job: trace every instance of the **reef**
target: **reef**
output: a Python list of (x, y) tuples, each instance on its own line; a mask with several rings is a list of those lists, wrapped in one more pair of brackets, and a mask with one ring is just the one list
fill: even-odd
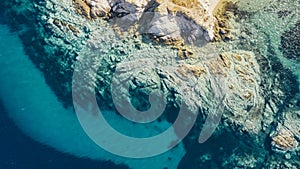
[[(32, 9), (31, 13), (22, 13), (22, 3), (13, 5), (11, 12), (19, 18), (28, 14), (27, 18), (35, 18), (32, 29), (21, 36), (27, 45), (26, 50), (35, 64), (44, 74), (48, 83), (66, 107), (72, 105), (71, 96), (72, 76), (77, 58), (88, 57), (95, 59), (91, 66), (98, 67), (97, 76), (88, 88), (95, 91), (102, 105), (115, 110), (112, 100), (116, 103), (123, 102), (129, 92), (130, 98), (125, 102), (132, 103), (137, 109), (142, 110), (149, 107), (148, 95), (152, 92), (159, 89), (167, 98), (167, 109), (162, 118), (172, 122), (174, 109), (179, 109), (183, 100), (190, 111), (198, 115), (196, 126), (184, 141), (187, 153), (179, 167), (184, 168), (184, 159), (190, 157), (190, 161), (197, 163), (194, 168), (202, 168), (204, 164), (208, 164), (209, 168), (278, 168), (282, 167), (293, 168), (300, 168), (299, 159), (300, 119), (298, 102), (294, 95), (299, 92), (298, 84), (292, 72), (288, 71), (276, 56), (277, 47), (268, 44), (272, 36), (265, 32), (261, 23), (253, 23), (257, 16), (254, 9), (240, 8), (238, 3), (230, 1), (223, 2), (215, 9), (209, 5), (207, 1), (188, 1), (172, 0), (168, 1), (154, 0), (78, 0), (68, 1), (49, 0), (37, 3), (31, 3)], [(225, 143), (232, 149), (221, 148), (219, 157), (211, 157), (210, 150), (194, 152), (197, 137), (204, 121), (210, 113), (218, 114), (220, 110), (222, 114), (222, 119), (211, 140), (223, 140), (224, 144), (217, 143), (221, 147), (226, 147)], [(299, 59), (297, 51), (299, 40), (297, 35), (299, 23), (282, 35), (280, 49), (287, 58)], [(260, 6), (258, 10), (271, 11), (270, 7)], [(121, 86), (122, 82), (129, 77), (128, 86)], [(111, 83), (117, 84), (115, 88), (111, 91)], [(220, 162), (217, 166), (211, 160)], [(275, 6), (280, 2), (274, 1)], [(86, 78), (91, 78), (87, 73)], [(196, 157), (191, 156), (197, 153)], [(18, 14), (13, 13), (18, 10)], [(226, 138), (227, 133), (230, 137)]]
[(281, 42), (280, 49), (283, 53), (286, 58), (298, 61), (300, 61), (300, 41), (299, 43), (300, 36), (299, 38), (300, 30), (300, 23), (299, 21), (296, 25), (289, 30), (284, 33), (281, 37)]

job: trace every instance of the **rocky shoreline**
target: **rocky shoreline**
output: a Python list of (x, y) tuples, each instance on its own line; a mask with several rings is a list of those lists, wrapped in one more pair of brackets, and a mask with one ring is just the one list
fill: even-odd
[[(192, 11), (187, 10), (190, 4), (179, 1), (173, 1), (166, 3), (160, 1), (108, 0), (85, 0), (64, 1), (48, 0), (44, 2), (25, 4), (15, 3), (11, 9), (10, 14), (19, 18), (29, 17), (27, 25), (33, 24), (30, 29), (21, 34), (27, 52), (35, 64), (45, 75), (47, 81), (66, 107), (72, 105), (71, 92), (71, 85), (73, 70), (77, 57), (89, 57), (93, 56), (100, 61), (97, 79), (95, 86), (99, 99), (108, 101), (101, 106), (113, 107), (110, 86), (115, 72), (119, 70), (127, 72), (117, 79), (117, 83), (128, 76), (133, 76), (130, 82), (131, 94), (137, 108), (142, 108), (148, 105), (147, 97), (140, 98), (140, 96), (146, 96), (152, 91), (158, 89), (164, 92), (168, 97), (168, 105), (173, 108), (178, 109), (180, 100), (185, 100), (191, 112), (199, 113), (196, 127), (184, 141), (189, 157), (189, 151), (193, 151), (189, 145), (196, 145), (194, 137), (198, 135), (204, 121), (209, 113), (214, 113), (217, 109), (216, 105), (221, 101), (225, 107), (221, 122), (213, 139), (221, 139), (223, 133), (228, 133), (237, 139), (229, 156), (221, 155), (221, 166), (231, 168), (278, 168), (282, 167), (293, 168), (299, 168), (299, 150), (300, 132), (299, 100), (293, 96), (299, 92), (299, 85), (292, 73), (284, 68), (278, 59), (268, 55), (276, 55), (273, 46), (267, 46), (267, 54), (260, 49), (256, 50), (254, 46), (263, 42), (265, 37), (259, 38), (254, 35), (256, 31), (252, 25), (246, 26), (251, 20), (252, 12), (240, 11), (233, 2), (229, 2), (218, 11), (213, 12), (206, 4), (198, 1)], [(206, 155), (209, 151), (192, 158), (201, 163), (205, 163), (210, 160), (198, 160)], [(165, 117), (170, 121), (172, 114), (166, 112)], [(15, 20), (11, 25), (20, 23), (20, 20)], [(180, 27), (191, 22), (186, 28)], [(13, 4), (6, 2), (7, 7)], [(182, 31), (189, 32), (185, 36)], [(101, 16), (105, 19), (96, 19)], [(118, 99), (123, 99), (122, 94)], [(165, 16), (173, 16), (171, 19)], [(157, 43), (150, 39), (156, 39)], [(150, 60), (151, 64), (146, 64)]]

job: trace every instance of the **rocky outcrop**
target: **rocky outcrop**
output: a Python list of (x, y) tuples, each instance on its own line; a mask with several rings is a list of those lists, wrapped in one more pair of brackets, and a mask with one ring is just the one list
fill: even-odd
[(98, 17), (102, 17), (106, 16), (111, 9), (111, 8), (107, 0), (73, 0), (73, 4), (76, 10), (79, 14), (83, 15), (89, 19), (94, 19)]
[[(215, 57), (208, 61), (200, 62), (195, 60), (194, 63), (189, 63), (183, 60), (171, 62), (162, 62), (163, 58), (157, 58), (154, 56), (147, 56), (147, 54), (137, 53), (126, 61), (117, 64), (116, 73), (123, 72), (115, 80), (120, 81), (114, 83), (119, 84), (129, 77), (133, 80), (127, 83), (131, 84), (130, 89), (137, 90), (148, 88), (153, 91), (156, 88), (164, 91), (166, 95), (173, 93), (175, 94), (175, 102), (180, 108), (180, 100), (185, 100), (185, 102), (193, 113), (197, 114), (199, 108), (203, 110), (208, 110), (207, 113), (216, 111), (218, 104), (225, 102), (225, 106), (233, 115), (225, 115), (232, 120), (230, 123), (234, 123), (245, 127), (248, 131), (252, 130), (256, 134), (260, 129), (250, 124), (260, 122), (258, 111), (262, 110), (263, 99), (258, 92), (260, 82), (259, 73), (259, 67), (255, 61), (253, 53), (242, 51), (235, 51), (233, 52), (225, 52), (219, 55), (215, 53)], [(118, 89), (113, 90), (120, 91), (127, 90), (121, 85), (115, 85)], [(119, 94), (120, 98), (119, 103), (126, 97)], [(173, 58), (164, 58), (167, 61)], [(142, 75), (148, 74), (146, 78)], [(126, 91), (123, 95), (127, 95)]]
[[(166, 2), (142, 0), (97, 1), (77, 0), (69, 1), (48, 0), (35, 5), (37, 19), (36, 28), (33, 33), (27, 35), (24, 41), (28, 44), (33, 44), (27, 50), (35, 64), (43, 71), (51, 86), (61, 100), (66, 101), (66, 95), (71, 93), (71, 84), (73, 69), (79, 57), (88, 57), (93, 58), (97, 61), (98, 73), (96, 83), (89, 87), (93, 91), (96, 86), (97, 95), (104, 105), (113, 107), (111, 95), (111, 81), (119, 85), (122, 79), (128, 79), (129, 91), (124, 86), (120, 85), (115, 88), (126, 93), (116, 93), (116, 102), (122, 101), (129, 92), (130, 98), (126, 97), (134, 106), (143, 110), (149, 107), (148, 94), (156, 90), (160, 90), (166, 95), (168, 104), (179, 109), (182, 99), (187, 104), (190, 111), (196, 113), (200, 118), (195, 128), (201, 129), (203, 121), (212, 113), (218, 115), (221, 111), (222, 117), (216, 136), (218, 140), (227, 140), (217, 135), (225, 131), (234, 136), (228, 143), (233, 149), (230, 156), (224, 154), (222, 165), (231, 168), (238, 164), (240, 168), (244, 167), (255, 168), (262, 166), (263, 162), (267, 161), (265, 168), (278, 168), (282, 166), (291, 166), (290, 164), (282, 165), (277, 161), (283, 157), (271, 156), (267, 158), (270, 150), (268, 146), (272, 146), (276, 153), (291, 159), (297, 156), (299, 144), (299, 129), (297, 112), (282, 109), (291, 90), (285, 90), (284, 84), (289, 75), (283, 69), (279, 70), (284, 73), (273, 73), (271, 67), (273, 60), (268, 60), (261, 56), (263, 52), (258, 52), (253, 49), (254, 53), (250, 51), (259, 40), (264, 41), (264, 36), (255, 39), (260, 33), (250, 26), (245, 28), (246, 36), (241, 36), (244, 40), (242, 50), (236, 50), (232, 48), (240, 48), (235, 43), (208, 43), (211, 39), (211, 22), (206, 23), (205, 17), (196, 17), (200, 14), (207, 17), (207, 21), (214, 20), (211, 14), (211, 9), (204, 3), (194, 2), (195, 6), (189, 11), (191, 4), (179, 1), (170, 1)], [(190, 43), (196, 46), (178, 51), (169, 46), (157, 45), (142, 38), (139, 34), (146, 34), (161, 42), (168, 43)], [(218, 38), (226, 41), (228, 34), (222, 34), (228, 32), (227, 26), (231, 26), (229, 22), (219, 25), (225, 19), (236, 12), (230, 10), (231, 14), (218, 19), (217, 32), (221, 34)], [(173, 111), (169, 111), (163, 118), (171, 119)], [(240, 149), (250, 148), (254, 151), (259, 153), (244, 152)], [(199, 131), (190, 135), (188, 139), (193, 139), (198, 136)], [(103, 16), (108, 22), (97, 18)], [(114, 79), (116, 72), (122, 72)], [(239, 144), (232, 146), (232, 142)], [(65, 105), (70, 105), (72, 101)], [(273, 126), (277, 123), (277, 128)]]
[(285, 153), (289, 151), (295, 151), (300, 149), (299, 145), (300, 135), (300, 130), (299, 132), (300, 124), (300, 111), (298, 110), (291, 110), (288, 112), (284, 112), (284, 120), (283, 124), (279, 123), (276, 130), (272, 133), (271, 134), (272, 142), (272, 146), (273, 150), (278, 152)]
[(232, 34), (233, 28), (234, 27), (232, 23), (233, 23), (235, 18), (237, 17), (237, 13), (236, 12), (238, 11), (236, 2), (232, 1), (227, 1), (221, 0), (220, 3), (219, 7), (214, 11), (214, 15), (216, 18), (216, 22), (214, 28), (214, 41), (229, 41), (234, 39), (234, 35)]
[(295, 138), (294, 134), (286, 128), (284, 127), (278, 127), (276, 131), (276, 133), (272, 134), (272, 145), (274, 150), (277, 151), (285, 152), (294, 150), (298, 147), (299, 143), (298, 142)]
[[(232, 1), (223, 1), (215, 0), (211, 2), (203, 0), (179, 1), (181, 0), (166, 0), (168, 1), (158, 0), (153, 1), (147, 0), (142, 1), (128, 0), (119, 1), (117, 0), (111, 0), (107, 2), (107, 0), (100, 1), (80, 0), (74, 0), (74, 5), (78, 13), (85, 16), (90, 19), (100, 17), (109, 17), (109, 22), (117, 27), (120, 32), (138, 32), (141, 34), (148, 35), (152, 38), (161, 43), (176, 45), (187, 44), (199, 46), (202, 46), (213, 40), (216, 41), (227, 41), (232, 40), (234, 36), (231, 33), (231, 29), (230, 22), (233, 18), (237, 9), (236, 3)], [(214, 9), (217, 5), (218, 9)]]
[(211, 5), (205, 1), (194, 0), (190, 1), (180, 1), (175, 0), (167, 1), (159, 0), (151, 1), (143, 0), (145, 1), (126, 0), (120, 1), (114, 0), (110, 0), (108, 5), (106, 1), (100, 4), (103, 6), (97, 5), (97, 1), (92, 1), (74, 0), (74, 5), (78, 13), (83, 15), (90, 19), (99, 16), (104, 16), (106, 14), (110, 16), (109, 22), (114, 25), (115, 25), (122, 31), (128, 31), (131, 29), (132, 33), (137, 31), (141, 34), (146, 34), (159, 41), (168, 44), (176, 44), (181, 43), (192, 44), (200, 46), (205, 44), (214, 38), (214, 33), (215, 17), (213, 16), (212, 9), (215, 4)]

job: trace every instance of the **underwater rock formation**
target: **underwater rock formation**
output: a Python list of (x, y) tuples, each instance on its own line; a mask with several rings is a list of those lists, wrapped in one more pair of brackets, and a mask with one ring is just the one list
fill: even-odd
[(282, 151), (284, 152), (296, 149), (297, 148), (299, 144), (297, 140), (295, 138), (294, 134), (289, 131), (289, 130), (284, 127), (278, 127), (276, 134), (275, 133), (272, 137), (272, 145), (275, 151)]
[[(50, 87), (46, 84), (43, 76), (23, 51), (22, 45), (16, 34), (10, 34), (9, 28), (0, 25), (0, 39), (6, 39), (6, 44), (13, 44), (8, 47), (2, 44), (0, 46), (3, 56), (0, 57), (0, 75), (4, 77), (0, 81), (0, 96), (8, 112), (8, 115), (15, 121), (22, 131), (41, 143), (49, 145), (58, 150), (63, 152), (72, 154), (78, 157), (88, 157), (95, 160), (111, 161), (117, 164), (126, 165), (134, 169), (140, 169), (163, 168), (168, 165), (172, 168), (176, 168), (185, 151), (181, 143), (175, 148), (168, 152), (150, 159), (141, 159), (139, 160), (116, 156), (104, 150), (93, 142), (82, 129), (72, 109), (66, 109), (57, 99), (56, 95), (52, 92)], [(127, 134), (134, 129), (138, 133), (149, 132), (149, 129), (159, 130), (164, 126), (169, 125), (165, 121), (161, 123), (152, 123), (153, 127), (146, 127), (136, 126), (129, 124), (112, 111), (105, 112), (110, 116), (110, 122), (120, 126), (121, 130)], [(26, 99), (20, 99), (20, 95), (26, 97)], [(12, 87), (14, 90), (10, 90)]]
[(288, 31), (285, 32), (281, 37), (281, 44), (280, 49), (283, 53), (286, 58), (291, 59), (298, 61), (300, 61), (300, 40), (299, 42), (300, 36), (300, 22), (297, 23), (297, 24)]
[(284, 115), (284, 120), (283, 124), (279, 123), (276, 129), (277, 130), (272, 133), (271, 132), (272, 142), (272, 147), (274, 151), (281, 152), (285, 152), (289, 151), (294, 152), (292, 151), (299, 150), (300, 130), (299, 132), (300, 125), (300, 111), (296, 109), (297, 110), (289, 110), (289, 112), (284, 112), (283, 117)]
[[(289, 75), (277, 60), (268, 56), (275, 57), (272, 45), (265, 47), (265, 43), (271, 37), (256, 30), (262, 23), (251, 24), (247, 23), (257, 18), (250, 13), (240, 13), (234, 8), (228, 12), (228, 8), (223, 8), (218, 15), (229, 14), (218, 20), (219, 24), (225, 19), (225, 24), (215, 28), (216, 20), (213, 15), (213, 8), (204, 1), (192, 1), (188, 3), (184, 1), (148, 1), (122, 0), (118, 1), (110, 0), (80, 0), (68, 1), (49, 0), (32, 4), (32, 16), (25, 17), (34, 18), (34, 29), (23, 38), (24, 43), (28, 44), (27, 51), (34, 63), (44, 74), (50, 86), (60, 100), (66, 102), (67, 107), (73, 104), (70, 100), (72, 75), (75, 63), (81, 57), (95, 58), (98, 68), (96, 82), (89, 86), (90, 90), (96, 90), (98, 97), (102, 104), (113, 109), (112, 94), (116, 103), (124, 101), (124, 95), (137, 109), (145, 109), (149, 107), (148, 94), (158, 89), (167, 96), (167, 104), (179, 109), (183, 99), (190, 111), (198, 115), (200, 119), (196, 125), (201, 129), (203, 121), (212, 113), (217, 115), (222, 114), (222, 118), (216, 133), (217, 137), (225, 131), (233, 135), (234, 139), (225, 138), (216, 138), (236, 143), (230, 156), (226, 155), (222, 156), (222, 166), (230, 168), (239, 167), (257, 168), (258, 167), (271, 168), (283, 166), (300, 166), (292, 159), (297, 159), (299, 143), (298, 119), (294, 115), (299, 113), (283, 108), (293, 96), (294, 81), (289, 80)], [(213, 38), (225, 40), (231, 37), (226, 27), (240, 26), (242, 31), (237, 39), (227, 43), (223, 42), (209, 43)], [(137, 36), (137, 34), (149, 35), (161, 42), (184, 43), (193, 45), (181, 50), (161, 44), (157, 44), (143, 36)], [(230, 15), (241, 15), (239, 21), (244, 24), (231, 25), (233, 21), (228, 22)], [(19, 11), (23, 9), (16, 5), (12, 12), (17, 11), (20, 16), (27, 14)], [(129, 89), (119, 83), (129, 77)], [(198, 131), (190, 135), (188, 139), (192, 140), (198, 137)], [(169, 119), (172, 115), (168, 112), (160, 120)], [(275, 155), (270, 155), (269, 145), (275, 151)], [(115, 90), (111, 90), (112, 81), (117, 85)], [(191, 2), (196, 4), (190, 12)], [(278, 161), (284, 156), (285, 161)], [(102, 16), (106, 19), (96, 19)], [(266, 49), (269, 53), (261, 52)], [(186, 140), (185, 147), (189, 146)], [(90, 78), (88, 73), (85, 78)], [(216, 31), (220, 36), (216, 37)], [(129, 92), (130, 98), (126, 97)]]

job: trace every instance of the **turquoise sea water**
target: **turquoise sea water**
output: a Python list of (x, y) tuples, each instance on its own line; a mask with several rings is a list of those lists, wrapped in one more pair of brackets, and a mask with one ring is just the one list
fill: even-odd
[[(164, 167), (164, 163), (159, 164), (160, 156), (156, 159), (141, 161), (124, 159), (117, 157), (105, 152), (92, 142), (85, 134), (81, 128), (75, 116), (73, 116), (73, 110), (64, 108), (50, 88), (45, 82), (43, 74), (39, 71), (24, 52), (24, 47), (18, 36), (18, 32), (11, 31), (9, 26), (5, 25), (0, 25), (0, 94), (2, 103), (0, 107), (1, 111), (1, 126), (0, 130), (1, 138), (1, 153), (0, 168), (9, 169), (62, 168), (82, 168), (91, 169), (95, 168), (112, 169), (127, 168), (123, 166), (118, 166), (110, 162), (100, 162), (99, 159), (106, 160), (112, 159), (117, 164), (124, 163), (136, 168), (140, 165), (147, 164), (147, 168)], [(297, 19), (288, 19), (282, 20), (272, 14), (265, 12), (257, 12), (253, 17), (252, 24), (257, 26), (261, 35), (270, 37), (267, 46), (271, 45), (274, 51), (273, 55), (268, 57), (274, 57), (278, 58), (285, 68), (291, 70), (296, 77), (300, 80), (300, 69), (299, 62), (287, 59), (282, 54), (278, 48), (281, 34), (295, 23)], [(189, 164), (192, 153), (182, 159), (180, 166), (184, 168), (194, 164)], [(228, 143), (220, 143), (220, 141), (212, 140), (198, 149), (202, 149), (209, 144), (223, 145), (225, 144), (230, 148), (235, 146)], [(21, 133), (23, 132), (44, 144), (50, 145), (56, 149), (37, 143)], [(216, 148), (212, 151), (217, 154), (220, 150)], [(98, 160), (85, 159), (87, 156)], [(81, 158), (77, 158), (68, 154), (72, 154)], [(174, 167), (166, 165), (170, 169), (174, 169)], [(182, 155), (179, 148), (177, 153)], [(267, 56), (269, 51), (265, 50)], [(277, 23), (275, 28), (273, 23)], [(67, 153), (61, 153), (62, 150)], [(266, 46), (261, 46), (262, 49)]]
[[(0, 74), (1, 78), (1, 98), (9, 116), (13, 118), (16, 123), (25, 133), (42, 142), (53, 146), (59, 150), (73, 154), (80, 157), (90, 157), (94, 159), (111, 160), (119, 164), (124, 163), (134, 168), (143, 165), (145, 166), (140, 168), (148, 168), (152, 166), (156, 168), (165, 166), (163, 159), (168, 161), (177, 160), (173, 163), (168, 164), (169, 166), (176, 165), (179, 161), (175, 155), (172, 160), (168, 159), (168, 153), (145, 160), (128, 159), (115, 156), (105, 151), (98, 146), (90, 139), (86, 135), (79, 123), (72, 109), (65, 109), (47, 85), (43, 76), (24, 53), (22, 44), (16, 34), (11, 34), (6, 26), (1, 27), (0, 39), (6, 41), (0, 47), (1, 52), (0, 62), (1, 72)], [(179, 148), (176, 149), (169, 152), (181, 157)], [(163, 163), (158, 163), (159, 161)]]
[[(23, 169), (46, 168), (59, 168), (63, 166), (66, 168), (80, 168), (84, 167), (91, 168), (125, 168), (127, 167), (117, 166), (109, 162), (102, 162), (102, 163), (85, 159), (79, 159), (64, 153), (60, 153), (46, 146), (39, 144), (23, 134), (20, 130), (8, 116), (15, 116), (10, 113), (18, 113), (20, 118), (16, 121), (20, 120), (19, 125), (22, 125), (22, 121), (32, 113), (36, 112), (37, 113), (48, 112), (48, 114), (52, 114), (52, 112), (62, 113), (64, 110), (57, 108), (62, 105), (51, 105), (51, 102), (55, 102), (57, 101), (53, 94), (48, 89), (41, 89), (46, 85), (41, 74), (34, 66), (24, 53), (22, 44), (17, 33), (12, 33), (6, 25), (0, 25), (0, 45), (1, 85), (1, 105), (0, 109), (1, 113), (1, 152), (0, 169)], [(46, 123), (46, 118), (55, 118), (55, 115), (51, 117), (41, 117), (41, 119), (31, 118), (36, 125), (30, 127), (34, 128), (52, 128), (51, 124)], [(66, 142), (70, 142), (75, 139), (66, 134), (60, 136), (66, 136), (71, 138), (62, 138)], [(39, 134), (45, 136), (44, 141), (46, 142), (50, 141), (46, 133), (44, 134)], [(31, 130), (26, 126), (18, 126), (21, 128)], [(60, 127), (55, 130), (61, 130), (66, 127)], [(46, 97), (49, 92), (50, 98)], [(40, 121), (39, 125), (34, 122)], [(35, 94), (37, 98), (32, 98)], [(51, 94), (53, 98), (51, 100)]]

